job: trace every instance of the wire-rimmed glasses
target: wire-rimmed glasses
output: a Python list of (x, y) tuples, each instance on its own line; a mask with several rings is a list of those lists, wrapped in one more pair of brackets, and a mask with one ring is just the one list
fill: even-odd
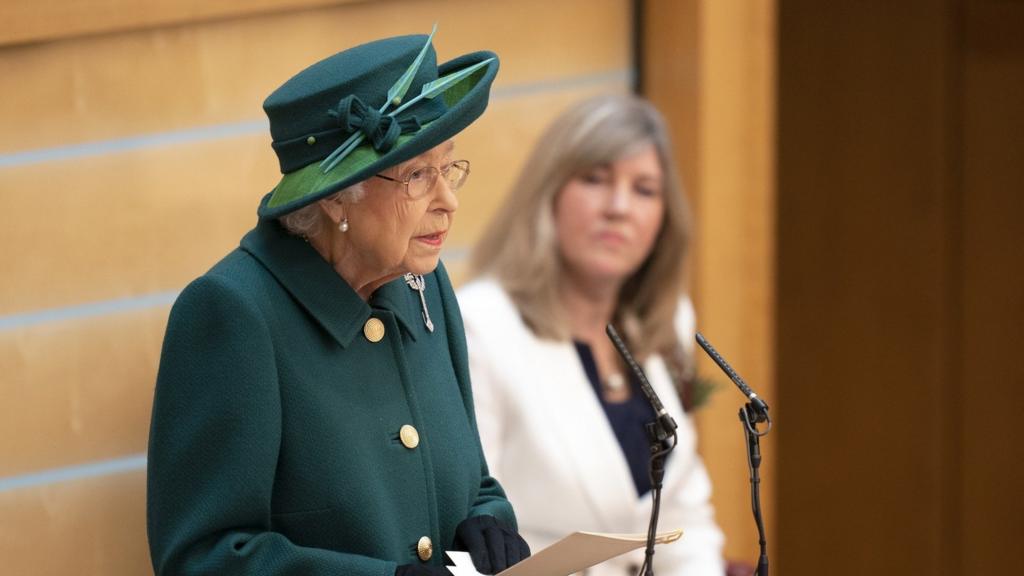
[(398, 179), (380, 174), (375, 174), (376, 177), (406, 185), (407, 195), (412, 199), (419, 199), (428, 193), (433, 187), (439, 175), (443, 175), (450, 189), (455, 192), (465, 183), (470, 171), (470, 164), (468, 160), (455, 160), (439, 168), (432, 166), (426, 166), (415, 169), (402, 179)]

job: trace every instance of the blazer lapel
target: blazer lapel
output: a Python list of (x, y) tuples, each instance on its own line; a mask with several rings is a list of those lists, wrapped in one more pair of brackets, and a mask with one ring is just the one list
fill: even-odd
[(580, 529), (599, 529), (603, 531), (620, 532), (626, 529), (622, 524), (630, 518), (637, 502), (636, 489), (627, 463), (614, 433), (586, 375), (572, 344), (544, 341), (538, 341), (538, 357), (535, 366), (554, 372), (536, 380), (554, 383), (537, 392), (547, 399), (539, 405), (550, 412), (549, 421), (554, 423), (555, 438), (561, 439), (565, 445), (565, 453), (576, 469), (583, 493), (602, 525), (598, 527), (581, 526)]

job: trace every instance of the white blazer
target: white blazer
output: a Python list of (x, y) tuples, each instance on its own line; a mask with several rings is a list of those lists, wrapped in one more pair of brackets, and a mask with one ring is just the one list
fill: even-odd
[[(491, 474), (501, 482), (516, 512), (521, 534), (535, 552), (575, 531), (646, 533), (651, 509), (650, 493), (638, 499), (628, 464), (572, 343), (538, 339), (524, 323), (511, 300), (497, 282), (487, 279), (475, 281), (456, 292), (465, 324), (478, 426)], [(724, 568), (721, 552), (724, 537), (715, 522), (710, 501), (711, 483), (697, 451), (694, 425), (683, 411), (662, 358), (653, 356), (644, 363), (644, 371), (668, 411), (678, 423), (678, 444), (667, 461), (658, 531), (683, 528), (681, 540), (655, 549), (655, 572), (660, 576), (723, 576)], [(586, 571), (588, 576), (634, 576), (643, 560), (642, 548)], [(694, 330), (694, 314), (689, 300), (682, 300), (676, 320), (683, 343), (691, 341)]]

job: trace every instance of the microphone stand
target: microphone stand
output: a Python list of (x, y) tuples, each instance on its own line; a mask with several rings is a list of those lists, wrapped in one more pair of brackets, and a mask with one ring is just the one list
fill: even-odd
[[(767, 404), (752, 391), (743, 380), (701, 334), (697, 332), (696, 341), (736, 385), (749, 400), (740, 410), (738, 414), (745, 434), (748, 465), (750, 474), (752, 511), (758, 531), (760, 554), (755, 572), (755, 576), (768, 576), (768, 559), (765, 533), (760, 500), (760, 483), (759, 468), (761, 461), (759, 438), (769, 433), (772, 427)], [(763, 431), (758, 429), (759, 424), (767, 425)]]
[(665, 462), (668, 455), (674, 448), (677, 442), (677, 433), (673, 429), (669, 434), (657, 418), (645, 425), (650, 446), (649, 477), (651, 481), (652, 509), (648, 529), (645, 551), (645, 560), (638, 573), (642, 576), (654, 576), (653, 564), (654, 548), (660, 511), (661, 495), (665, 470)]
[(677, 424), (664, 408), (642, 369), (628, 350), (613, 326), (609, 323), (606, 328), (606, 332), (617, 350), (640, 384), (641, 390), (652, 406), (656, 414), (655, 419), (645, 425), (649, 443), (650, 457), (648, 470), (651, 483), (652, 508), (647, 535), (644, 562), (639, 571), (639, 576), (654, 576), (653, 561), (658, 519), (660, 512), (661, 494), (665, 470), (665, 462), (667, 457), (677, 444)]
[[(753, 404), (749, 402), (739, 410), (739, 418), (742, 423), (747, 440), (746, 444), (750, 474), (752, 510), (759, 536), (759, 542), (760, 554), (755, 572), (756, 576), (768, 576), (768, 560), (766, 540), (760, 500), (760, 485), (759, 468), (761, 461), (759, 438), (770, 431), (771, 423), (766, 414), (760, 414), (753, 408)], [(757, 429), (757, 424), (767, 421), (767, 428), (762, 432)]]

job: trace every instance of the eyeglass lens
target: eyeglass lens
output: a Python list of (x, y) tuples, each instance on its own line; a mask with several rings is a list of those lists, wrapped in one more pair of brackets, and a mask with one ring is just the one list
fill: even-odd
[(457, 190), (464, 184), (469, 172), (469, 162), (464, 160), (459, 160), (448, 165), (442, 170), (432, 166), (423, 167), (413, 171), (408, 178), (409, 194), (415, 197), (426, 193), (431, 189), (439, 174), (443, 174), (449, 186), (453, 191)]

